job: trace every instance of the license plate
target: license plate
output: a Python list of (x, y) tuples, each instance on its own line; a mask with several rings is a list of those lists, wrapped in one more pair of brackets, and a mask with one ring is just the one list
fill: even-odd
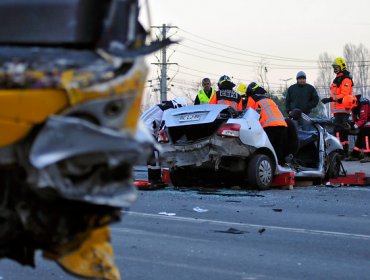
[(179, 121), (182, 122), (195, 121), (200, 120), (201, 114), (189, 114), (185, 115), (181, 115), (179, 118)]

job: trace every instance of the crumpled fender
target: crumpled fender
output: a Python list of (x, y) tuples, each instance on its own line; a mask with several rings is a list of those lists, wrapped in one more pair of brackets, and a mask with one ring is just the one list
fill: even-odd
[(96, 152), (104, 153), (105, 152), (115, 152), (127, 154), (127, 162), (135, 161), (142, 151), (142, 147), (138, 141), (128, 133), (98, 126), (87, 121), (73, 117), (64, 117), (54, 116), (49, 118), (44, 127), (36, 138), (31, 148), (30, 157), (30, 161), (33, 166), (38, 169), (42, 169), (59, 161), (69, 158)]

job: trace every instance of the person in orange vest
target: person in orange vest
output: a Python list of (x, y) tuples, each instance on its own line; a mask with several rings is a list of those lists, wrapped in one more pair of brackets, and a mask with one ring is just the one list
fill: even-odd
[(215, 89), (212, 88), (211, 82), (209, 78), (204, 78), (202, 81), (202, 85), (203, 89), (199, 90), (196, 97), (194, 101), (194, 105), (196, 105), (207, 104), (212, 97), (215, 93)]
[(259, 120), (261, 125), (265, 131), (274, 149), (278, 159), (279, 164), (282, 165), (285, 163), (286, 149), (285, 145), (288, 143), (287, 138), (288, 131), (287, 128), (288, 127), (283, 115), (276, 104), (273, 100), (266, 96), (267, 91), (254, 82), (253, 82), (248, 85), (246, 93), (248, 99), (246, 109), (251, 108), (255, 110), (260, 113), (260, 118)]
[[(345, 125), (348, 121), (350, 115), (348, 111), (346, 111), (342, 102), (343, 98), (349, 95), (353, 95), (352, 89), (353, 85), (353, 81), (351, 76), (347, 69), (345, 61), (343, 58), (337, 57), (332, 64), (334, 72), (336, 76), (330, 88), (331, 94), (330, 98), (325, 98), (321, 100), (324, 104), (331, 102), (331, 112), (334, 117), (334, 122), (340, 125)], [(348, 131), (347, 131), (339, 126), (335, 128), (335, 134), (341, 143), (342, 144), (345, 156), (348, 156), (349, 143), (348, 140)]]
[(219, 78), (218, 85), (219, 89), (212, 97), (209, 102), (209, 104), (221, 104), (228, 105), (235, 109), (236, 110), (240, 111), (243, 109), (242, 106), (242, 100), (240, 95), (235, 91), (232, 89), (236, 86), (235, 85), (232, 81), (229, 76), (225, 75), (224, 75)]

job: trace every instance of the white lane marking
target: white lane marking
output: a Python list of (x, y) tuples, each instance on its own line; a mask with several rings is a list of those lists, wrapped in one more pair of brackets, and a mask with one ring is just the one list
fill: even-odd
[(266, 225), (242, 223), (223, 221), (217, 220), (213, 220), (198, 218), (193, 218), (177, 216), (164, 216), (155, 214), (145, 213), (130, 211), (120, 211), (128, 215), (129, 215), (160, 219), (176, 221), (188, 222), (195, 223), (204, 223), (230, 226), (250, 228), (263, 228), (272, 230), (285, 231), (304, 234), (323, 235), (357, 239), (370, 240), (370, 235), (340, 232), (320, 230), (309, 229), (297, 228), (285, 227)]
[(116, 260), (120, 259), (128, 261), (139, 262), (148, 264), (153, 265), (166, 266), (179, 268), (189, 270), (189, 269), (199, 271), (206, 273), (222, 274), (232, 276), (239, 277), (243, 277), (240, 279), (259, 279), (259, 277), (263, 277), (263, 275), (247, 276), (249, 275), (245, 272), (237, 272), (211, 267), (209, 265), (201, 267), (202, 266), (193, 266), (182, 263), (177, 263), (169, 261), (162, 261), (153, 258), (149, 259), (131, 257), (123, 256), (125, 257), (119, 256), (115, 256)]

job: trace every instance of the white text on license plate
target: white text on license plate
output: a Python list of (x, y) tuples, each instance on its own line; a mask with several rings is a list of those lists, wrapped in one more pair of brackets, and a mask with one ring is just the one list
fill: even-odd
[(186, 114), (188, 115), (183, 115), (179, 117), (179, 120), (180, 122), (195, 121), (199, 120), (201, 116), (200, 114)]

